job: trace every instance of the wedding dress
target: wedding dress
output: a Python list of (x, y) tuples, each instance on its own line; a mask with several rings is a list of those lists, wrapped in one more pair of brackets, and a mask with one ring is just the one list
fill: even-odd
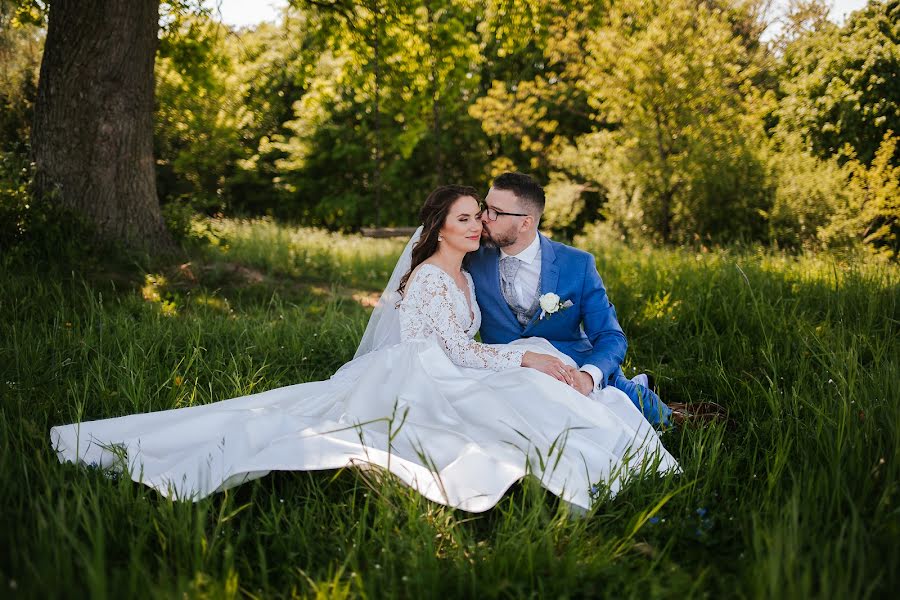
[(299, 384), (210, 404), (53, 427), (50, 439), (60, 459), (119, 469), (164, 495), (193, 501), (276, 470), (317, 470), (356, 467), (385, 469), (432, 501), (474, 512), (490, 510), (513, 483), (530, 473), (548, 490), (580, 508), (590, 508), (592, 485), (602, 483), (615, 493), (630, 474), (678, 470), (677, 462), (662, 446), (656, 433), (624, 393), (610, 386), (588, 397), (537, 370), (518, 366), (526, 350), (553, 354), (573, 365), (573, 361), (544, 340), (528, 339), (505, 345), (484, 345), (473, 340), (482, 319), (468, 274), (469, 298), (450, 275), (435, 266), (424, 263), (412, 277), (398, 310), (400, 342), (359, 354), (327, 380)]

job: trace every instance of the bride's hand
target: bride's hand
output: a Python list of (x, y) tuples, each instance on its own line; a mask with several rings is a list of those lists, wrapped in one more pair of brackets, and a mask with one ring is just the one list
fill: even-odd
[(521, 366), (535, 369), (569, 385), (573, 385), (573, 379), (565, 363), (555, 356), (528, 351), (526, 351), (522, 359)]

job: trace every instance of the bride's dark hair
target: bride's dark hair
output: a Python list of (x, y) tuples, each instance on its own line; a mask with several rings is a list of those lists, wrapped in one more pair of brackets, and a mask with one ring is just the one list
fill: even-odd
[(421, 263), (437, 251), (439, 233), (445, 222), (450, 208), (458, 198), (470, 196), (480, 203), (482, 201), (474, 187), (455, 185), (446, 185), (437, 188), (428, 195), (420, 211), (420, 218), (423, 228), (420, 238), (413, 248), (411, 255), (411, 267), (402, 278), (397, 291), (402, 295), (411, 274)]

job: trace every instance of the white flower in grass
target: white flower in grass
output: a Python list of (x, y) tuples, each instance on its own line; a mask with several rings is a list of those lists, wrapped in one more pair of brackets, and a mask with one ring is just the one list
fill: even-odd
[(561, 299), (557, 294), (550, 292), (540, 295), (539, 303), (542, 310), (539, 318), (542, 319), (547, 315), (551, 315), (561, 310), (573, 306), (571, 299), (561, 303)]

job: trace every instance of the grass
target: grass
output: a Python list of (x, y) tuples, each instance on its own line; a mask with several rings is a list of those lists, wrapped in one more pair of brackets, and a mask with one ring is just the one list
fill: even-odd
[(194, 504), (170, 502), (147, 488), (94, 469), (58, 463), (47, 440), (52, 425), (197, 404), (326, 377), (352, 356), (376, 291), (380, 291), (403, 244), (284, 227), (270, 221), (217, 221), (209, 229), (215, 243), (193, 251), (190, 262), (140, 271), (43, 272), (7, 262), (0, 273), (0, 594), (7, 597), (494, 597), (775, 597), (872, 598), (887, 596), (900, 582), (900, 288), (897, 266), (737, 251), (635, 250), (584, 238), (578, 244), (593, 251), (631, 344), (625, 368), (652, 371), (667, 401), (715, 400), (729, 409), (733, 424), (668, 431), (663, 440), (685, 469), (682, 476), (635, 481), (614, 499), (600, 498), (585, 519), (570, 519), (566, 508), (528, 479), (491, 511), (477, 516), (435, 505), (391, 481), (360, 472), (276, 473)]

